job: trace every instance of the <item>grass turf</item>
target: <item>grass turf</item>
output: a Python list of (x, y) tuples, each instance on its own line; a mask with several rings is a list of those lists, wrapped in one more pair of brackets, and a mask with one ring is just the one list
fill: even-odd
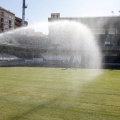
[(97, 76), (95, 74), (101, 72), (100, 70), (74, 69), (47, 68), (43, 68), (21, 67), (22, 68), (16, 67), (11, 68), (0, 68), (0, 120), (119, 120), (120, 118), (120, 70), (102, 70), (101, 74)]

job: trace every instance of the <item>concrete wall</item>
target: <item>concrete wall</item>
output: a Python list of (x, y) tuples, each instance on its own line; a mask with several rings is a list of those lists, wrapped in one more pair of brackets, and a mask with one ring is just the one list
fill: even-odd
[(106, 34), (104, 33), (113, 34), (120, 34), (120, 16), (112, 16), (96, 17), (60, 17), (60, 13), (51, 13), (51, 17), (49, 18), (48, 19), (49, 22), (51, 22), (59, 20), (66, 20), (80, 22), (84, 24), (89, 27), (93, 32), (94, 30), (95, 35), (96, 33), (99, 34)]

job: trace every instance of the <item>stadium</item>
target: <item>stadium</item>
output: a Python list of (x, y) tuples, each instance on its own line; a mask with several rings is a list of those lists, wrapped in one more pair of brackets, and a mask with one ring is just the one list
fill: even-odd
[[(49, 33), (48, 35), (38, 34), (34, 32), (35, 31), (28, 28), (26, 29), (21, 30), (26, 32), (19, 34), (21, 32), (18, 30), (16, 30), (16, 33), (6, 33), (2, 35), (1, 34), (0, 55), (2, 56), (0, 62), (2, 67), (3, 66), (15, 66), (13, 65), (22, 66), (20, 65), (29, 66), (27, 65), (34, 66), (47, 66), (62, 67), (66, 65), (66, 66), (71, 67), (76, 67), (76, 64), (80, 61), (75, 62), (76, 60), (74, 53), (70, 56), (71, 50), (69, 49), (61, 48), (60, 49), (58, 44), (54, 44), (51, 42), (53, 38), (53, 34), (56, 34), (52, 27), (48, 25), (49, 29)], [(85, 25), (91, 30), (95, 37), (96, 41), (98, 44), (100, 48), (100, 50), (102, 54), (102, 66), (105, 67), (120, 67), (120, 18), (119, 16), (115, 16), (95, 17), (84, 17), (80, 18), (60, 17), (60, 13), (51, 13), (51, 17), (48, 18), (48, 22), (51, 23), (57, 21), (64, 21), (62, 20), (75, 21), (81, 23)], [(69, 56), (64, 57), (65, 55), (61, 56), (56, 53), (64, 53)], [(53, 54), (54, 55), (49, 56), (49, 53), (52, 52), (52, 54), (54, 50), (58, 52)], [(80, 56), (81, 62), (86, 60), (84, 58)], [(10, 55), (14, 58), (15, 56), (15, 59), (13, 59), (9, 60)], [(81, 64), (82, 65), (77, 65), (77, 67), (85, 67), (85, 66)], [(9, 57), (7, 58), (4, 56), (8, 55)], [(96, 51), (92, 51), (93, 53)]]
[[(34, 26), (25, 26), (29, 24), (25, 19), (25, 10), (27, 7), (24, 0), (23, 0), (22, 15), (22, 19), (15, 16), (15, 14), (12, 14), (12, 17), (6, 17), (6, 13), (11, 16), (11, 12), (2, 9), (0, 16), (1, 21), (0, 48), (0, 120), (108, 120), (119, 120), (120, 118), (120, 69), (120, 16), (88, 17), (61, 17), (59, 13), (51, 13), (47, 23), (49, 31), (48, 36), (40, 32), (41, 31), (36, 32), (35, 30), (36, 26), (41, 25), (43, 26), (43, 22)], [(8, 24), (4, 24), (5, 21), (8, 21)], [(58, 0), (56, 3), (59, 4)], [(41, 1), (39, 6), (41, 6)], [(63, 6), (60, 7), (63, 9)], [(102, 69), (107, 68), (109, 69)]]

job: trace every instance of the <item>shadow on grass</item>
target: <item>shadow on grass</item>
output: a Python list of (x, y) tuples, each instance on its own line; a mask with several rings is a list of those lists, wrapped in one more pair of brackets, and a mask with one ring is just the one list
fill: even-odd
[(51, 99), (53, 100), (48, 100), (42, 104), (39, 105), (31, 109), (28, 109), (30, 110), (23, 112), (25, 113), (19, 114), (19, 113), (13, 117), (9, 118), (9, 120), (18, 120), (23, 118), (27, 115), (34, 113), (41, 109), (42, 109), (50, 105), (55, 103), (57, 99)]

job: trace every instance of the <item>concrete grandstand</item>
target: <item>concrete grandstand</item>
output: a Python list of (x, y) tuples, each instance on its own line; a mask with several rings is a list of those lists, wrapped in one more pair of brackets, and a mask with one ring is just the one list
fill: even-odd
[[(71, 55), (71, 51), (69, 50), (62, 49), (56, 46), (51, 43), (51, 34), (53, 34), (53, 30), (49, 27), (49, 34), (48, 36), (42, 35), (44, 36), (38, 35), (36, 35), (33, 31), (33, 34), (18, 34), (20, 33), (14, 34), (10, 33), (10, 35), (2, 35), (2, 37), (0, 37), (0, 55), (5, 54), (9, 56), (9, 55), (16, 56), (18, 61), (17, 63), (15, 59), (12, 60), (11, 64), (7, 60), (7, 65), (19, 65), (46, 66), (65, 67), (63, 66), (68, 65), (70, 67), (75, 67), (77, 63), (77, 68), (78, 67), (83, 67), (82, 64), (78, 65), (82, 60), (81, 57), (76, 54), (76, 56)], [(97, 17), (92, 17), (74, 18), (60, 17), (60, 13), (52, 13), (50, 18), (48, 18), (49, 23), (50, 22), (54, 21), (67, 20), (80, 22), (84, 24), (89, 27), (95, 36), (97, 41), (99, 44), (103, 57), (103, 58), (102, 62), (105, 67), (113, 66), (118, 67), (120, 68), (120, 16)], [(54, 51), (58, 51), (56, 53), (51, 55), (49, 54), (50, 52), (54, 53)], [(2, 60), (2, 56), (0, 56), (1, 58)], [(62, 54), (57, 54), (60, 53)]]

